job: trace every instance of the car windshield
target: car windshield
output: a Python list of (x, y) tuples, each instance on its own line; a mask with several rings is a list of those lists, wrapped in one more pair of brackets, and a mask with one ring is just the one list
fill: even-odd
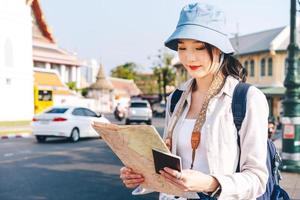
[(141, 108), (146, 107), (147, 107), (147, 103), (141, 102), (132, 102), (130, 106), (131, 107), (140, 108), (143, 107)]
[(47, 113), (60, 114), (64, 113), (69, 109), (67, 108), (54, 108), (46, 112)]

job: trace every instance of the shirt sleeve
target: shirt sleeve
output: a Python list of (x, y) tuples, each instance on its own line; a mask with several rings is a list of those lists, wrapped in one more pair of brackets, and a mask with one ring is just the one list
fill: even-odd
[(240, 161), (240, 172), (226, 175), (213, 175), (220, 183), (222, 191), (219, 197), (220, 200), (235, 199), (254, 199), (262, 195), (265, 191), (268, 178), (268, 172), (266, 164), (267, 148), (267, 133), (269, 109), (265, 95), (255, 87), (251, 86), (247, 94), (247, 105), (245, 117), (239, 133), (240, 137), (241, 152)]

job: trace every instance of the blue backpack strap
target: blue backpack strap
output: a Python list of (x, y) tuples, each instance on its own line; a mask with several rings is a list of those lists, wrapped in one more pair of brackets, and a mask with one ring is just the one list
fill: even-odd
[(176, 89), (173, 93), (171, 98), (170, 113), (172, 114), (181, 96), (183, 92), (182, 90)]
[(248, 90), (251, 85), (246, 83), (240, 82), (239, 82), (235, 88), (234, 90), (232, 102), (232, 110), (234, 121), (234, 123), (238, 132), (239, 132), (240, 129), (245, 116), (246, 110), (247, 98), (247, 94)]
[[(239, 132), (246, 113), (247, 95), (248, 90), (251, 85), (246, 83), (240, 82), (236, 85), (236, 86), (234, 90), (232, 102), (232, 110), (234, 121), (237, 131), (237, 143), (240, 150), (240, 137)], [(238, 165), (236, 171), (239, 172), (240, 170), (240, 165), (238, 161)], [(239, 159), (238, 159), (240, 162), (240, 152), (239, 155)]]

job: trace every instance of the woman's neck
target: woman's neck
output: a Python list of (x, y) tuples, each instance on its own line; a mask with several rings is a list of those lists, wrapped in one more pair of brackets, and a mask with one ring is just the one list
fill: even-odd
[(201, 93), (206, 93), (211, 85), (214, 76), (212, 74), (201, 78), (196, 78), (195, 81), (196, 79), (195, 90), (193, 91)]

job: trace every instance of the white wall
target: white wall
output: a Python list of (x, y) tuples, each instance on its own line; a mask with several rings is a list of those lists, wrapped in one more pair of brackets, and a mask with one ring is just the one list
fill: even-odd
[[(33, 105), (33, 74), (32, 51), (32, 24), (30, 10), (31, 12), (30, 6), (25, 5), (25, 1), (15, 0), (0, 0), (0, 25), (1, 29), (0, 34), (0, 112), (0, 121), (7, 121), (30, 120), (32, 119), (34, 106)], [(10, 52), (11, 62), (4, 61), (7, 59), (7, 48), (5, 51), (5, 43), (9, 40), (11, 44), (11, 54)]]

